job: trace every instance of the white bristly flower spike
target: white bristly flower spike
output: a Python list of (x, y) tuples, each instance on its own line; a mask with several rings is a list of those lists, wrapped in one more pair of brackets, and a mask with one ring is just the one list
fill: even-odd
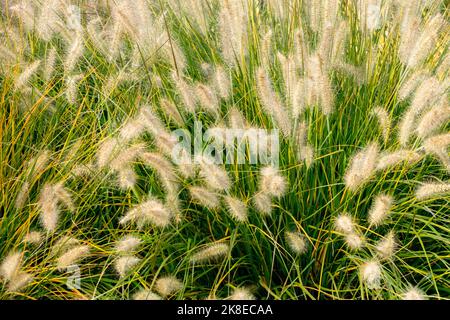
[(379, 149), (377, 143), (370, 143), (367, 147), (360, 151), (355, 154), (351, 160), (349, 165), (346, 170), (344, 178), (345, 184), (347, 188), (351, 191), (355, 191), (369, 180), (374, 172), (375, 171), (378, 157), (378, 153)]
[(175, 277), (173, 276), (163, 276), (165, 277), (158, 278), (155, 284), (155, 288), (156, 292), (160, 294), (161, 296), (165, 298), (174, 294), (179, 291), (183, 288), (183, 286), (182, 282)]
[(429, 183), (424, 183), (420, 186), (417, 189), (415, 195), (418, 200), (425, 200), (433, 198), (438, 197), (444, 196), (450, 193), (450, 183), (446, 182), (435, 183), (431, 182)]
[(272, 210), (272, 201), (271, 197), (267, 194), (262, 192), (259, 192), (253, 196), (253, 203), (255, 207), (256, 210), (263, 215), (268, 216), (271, 214)]
[(393, 205), (394, 201), (394, 197), (384, 194), (380, 194), (375, 197), (373, 204), (368, 214), (368, 221), (370, 225), (376, 227), (380, 225), (384, 222), (390, 211)]
[(126, 255), (120, 257), (116, 259), (114, 263), (114, 267), (116, 271), (119, 275), (122, 278), (129, 274), (129, 273), (132, 269), (136, 267), (136, 265), (142, 260), (132, 255)]
[(345, 234), (351, 234), (355, 232), (355, 223), (352, 218), (348, 213), (343, 213), (339, 215), (335, 218), (334, 225), (336, 231)]
[(377, 260), (374, 260), (366, 262), (360, 266), (360, 273), (361, 281), (365, 283), (369, 289), (376, 289), (380, 287), (380, 285), (382, 274), (382, 268), (380, 264)]
[(230, 196), (225, 196), (224, 199), (228, 209), (229, 214), (235, 219), (239, 222), (245, 222), (247, 219), (247, 208), (244, 202), (237, 198)]
[(63, 270), (69, 267), (70, 266), (75, 264), (81, 260), (89, 253), (90, 249), (91, 248), (87, 245), (81, 245), (72, 248), (66, 252), (57, 259), (57, 266), (58, 270)]
[(296, 232), (286, 231), (285, 235), (287, 244), (292, 251), (297, 254), (303, 254), (307, 251), (308, 247), (306, 237), (302, 234), (298, 232)]
[(266, 194), (277, 198), (281, 197), (286, 193), (287, 189), (287, 182), (285, 178), (281, 174), (278, 169), (272, 166), (268, 166), (261, 169), (260, 173), (259, 190)]
[(402, 295), (402, 300), (427, 300), (427, 297), (426, 297), (424, 292), (418, 288), (416, 287), (411, 287), (405, 291)]
[(394, 231), (391, 230), (386, 236), (377, 243), (376, 248), (377, 253), (381, 259), (389, 259), (393, 257), (397, 247), (397, 242)]
[(376, 117), (380, 126), (381, 131), (383, 138), (384, 143), (387, 143), (389, 136), (391, 128), (391, 121), (389, 113), (383, 108), (381, 107), (377, 107), (372, 110), (372, 112)]
[(214, 261), (223, 258), (229, 253), (230, 249), (229, 245), (226, 243), (210, 243), (192, 255), (190, 259), (190, 263), (197, 264), (205, 262)]
[(355, 232), (356, 233), (350, 233), (345, 235), (345, 242), (349, 249), (353, 250), (357, 250), (362, 248), (364, 245), (365, 241), (363, 237)]
[(131, 235), (127, 235), (118, 240), (115, 245), (115, 251), (122, 254), (128, 254), (134, 251), (141, 245), (142, 241), (141, 239), (135, 236)]
[(253, 295), (249, 289), (241, 287), (242, 288), (236, 288), (234, 289), (232, 294), (228, 297), (228, 300), (256, 300), (255, 296)]
[(166, 227), (170, 224), (173, 217), (171, 212), (164, 205), (160, 200), (156, 199), (150, 199), (132, 208), (119, 220), (119, 224), (136, 223), (140, 229), (141, 228), (149, 224), (152, 224), (158, 227), (162, 228)]
[(190, 186), (189, 189), (190, 194), (193, 199), (194, 200), (200, 204), (210, 209), (214, 209), (218, 207), (220, 203), (220, 200), (217, 194), (214, 192), (209, 191), (207, 188), (200, 186)]
[(143, 289), (133, 295), (133, 300), (162, 300), (162, 297), (155, 293), (149, 290)]

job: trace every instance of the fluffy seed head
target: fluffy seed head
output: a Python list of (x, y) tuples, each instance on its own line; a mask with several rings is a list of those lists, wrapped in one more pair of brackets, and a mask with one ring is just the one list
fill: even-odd
[(369, 289), (374, 289), (379, 288), (381, 280), (382, 273), (382, 269), (380, 264), (377, 260), (373, 260), (365, 263), (360, 266), (360, 276), (362, 281), (366, 284)]
[(89, 246), (85, 245), (79, 245), (81, 246), (76, 246), (72, 248), (66, 252), (57, 259), (57, 263), (56, 263), (58, 270), (63, 270), (72, 265), (73, 265), (81, 260), (88, 254), (90, 250)]
[(377, 160), (376, 170), (384, 170), (400, 165), (400, 164), (411, 165), (419, 161), (422, 157), (420, 154), (413, 150), (404, 149), (400, 149), (391, 153), (384, 153), (380, 154), (378, 161)]
[(3, 260), (0, 266), (0, 276), (6, 281), (11, 281), (17, 274), (18, 273), (22, 263), (22, 258), (23, 256), (21, 252), (10, 252)]
[(268, 194), (261, 192), (253, 196), (253, 202), (255, 207), (258, 212), (266, 216), (271, 214), (272, 210), (272, 200), (271, 198)]
[(212, 261), (215, 261), (221, 258), (223, 258), (229, 253), (230, 249), (229, 245), (226, 243), (212, 243), (205, 246), (191, 256), (190, 261), (191, 263), (196, 264)]
[(141, 259), (138, 258), (134, 256), (128, 255), (117, 258), (114, 263), (114, 268), (121, 278), (125, 277), (140, 261)]
[(423, 291), (416, 287), (412, 287), (402, 294), (402, 300), (427, 300), (427, 299)]
[(162, 228), (166, 227), (171, 223), (172, 215), (170, 211), (166, 208), (162, 202), (156, 199), (150, 199), (136, 206), (129, 210), (125, 216), (120, 219), (119, 224), (126, 224), (130, 222), (135, 223), (141, 228), (148, 224), (152, 224), (158, 227)]
[(228, 209), (229, 214), (235, 219), (240, 222), (245, 222), (247, 219), (247, 208), (244, 202), (239, 199), (236, 198), (231, 196), (225, 196), (224, 199)]
[(127, 254), (133, 251), (138, 247), (141, 245), (142, 241), (140, 238), (130, 235), (122, 237), (120, 240), (119, 239), (116, 243), (115, 247), (115, 251), (122, 254)]
[(210, 191), (204, 187), (198, 186), (190, 186), (189, 189), (190, 194), (193, 199), (194, 200), (204, 206), (210, 209), (214, 209), (218, 207), (220, 203), (219, 199), (216, 193)]
[(228, 297), (228, 300), (256, 300), (255, 296), (253, 295), (249, 289), (245, 288), (236, 288), (232, 291), (234, 292)]
[(349, 249), (353, 250), (357, 250), (363, 247), (364, 243), (365, 242), (363, 237), (360, 235), (356, 233), (350, 233), (345, 235), (345, 242)]
[(162, 297), (155, 293), (151, 291), (146, 289), (142, 289), (133, 295), (133, 300), (162, 300)]
[(425, 200), (430, 199), (436, 197), (443, 196), (449, 193), (450, 193), (450, 183), (442, 182), (440, 183), (425, 183), (418, 187), (416, 191), (415, 195), (418, 200)]
[(370, 210), (368, 214), (368, 220), (370, 225), (375, 227), (381, 225), (385, 220), (391, 209), (395, 199), (391, 196), (383, 194), (379, 194), (381, 195), (377, 195)]
[(384, 108), (380, 107), (377, 107), (372, 110), (372, 115), (373, 113), (376, 117), (379, 123), (381, 130), (383, 138), (383, 142), (384, 140), (385, 144), (388, 140), (391, 127), (391, 121), (390, 117), (388, 113)]
[(308, 247), (307, 244), (305, 236), (298, 232), (294, 232), (288, 231), (285, 234), (287, 244), (292, 251), (297, 254), (304, 254), (307, 250)]
[(26, 243), (34, 244), (36, 245), (41, 243), (43, 239), (43, 235), (41, 232), (37, 231), (32, 231), (25, 235), (25, 236), (23, 240)]
[(347, 168), (344, 178), (345, 184), (348, 189), (352, 191), (355, 191), (369, 180), (375, 170), (377, 161), (378, 153), (378, 145), (375, 143), (370, 143), (367, 147), (360, 151), (355, 154)]
[(351, 216), (347, 213), (342, 213), (337, 216), (334, 222), (335, 231), (345, 234), (351, 234), (355, 232), (355, 224)]
[(284, 195), (286, 191), (287, 187), (287, 182), (285, 178), (280, 174), (279, 170), (272, 166), (268, 166), (261, 169), (260, 174), (259, 189), (264, 193), (274, 197), (280, 197)]
[(183, 288), (183, 286), (182, 282), (175, 277), (173, 276), (166, 276), (158, 279), (155, 284), (155, 290), (164, 298), (174, 294)]
[(376, 246), (376, 249), (377, 253), (381, 259), (387, 259), (392, 258), (394, 254), (397, 247), (397, 243), (395, 235), (395, 234), (392, 230), (381, 240), (380, 240)]

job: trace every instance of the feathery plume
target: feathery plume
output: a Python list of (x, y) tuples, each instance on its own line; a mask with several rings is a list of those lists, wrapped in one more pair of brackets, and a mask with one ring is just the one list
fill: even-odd
[(135, 236), (129, 235), (121, 238), (121, 239), (116, 242), (115, 247), (115, 251), (122, 254), (127, 254), (133, 251), (138, 247), (141, 245), (142, 241), (141, 239)]
[(268, 166), (261, 169), (260, 173), (259, 188), (262, 192), (271, 196), (279, 198), (283, 196), (286, 192), (287, 186), (287, 182), (285, 178), (280, 174), (279, 170), (272, 166)]
[(373, 204), (368, 214), (368, 221), (370, 225), (376, 227), (382, 224), (386, 218), (390, 211), (393, 205), (394, 201), (394, 197), (384, 194), (380, 194), (375, 197)]
[(228, 211), (231, 216), (239, 222), (245, 222), (247, 219), (247, 208), (244, 202), (239, 199), (236, 198), (231, 196), (225, 196), (224, 199), (227, 206)]
[(226, 170), (217, 165), (212, 163), (208, 163), (207, 161), (200, 161), (199, 165), (200, 169), (199, 174), (205, 180), (206, 186), (212, 190), (217, 191), (227, 191), (231, 187), (231, 183), (230, 179)]
[[(445, 125), (450, 118), (450, 106), (446, 105), (437, 105), (429, 111), (422, 116), (417, 126), (416, 131), (418, 136), (423, 139), (431, 135), (441, 127)], [(444, 104), (446, 103), (444, 100)]]
[(347, 188), (352, 191), (355, 191), (369, 180), (373, 173), (374, 173), (378, 155), (378, 145), (374, 142), (367, 146), (362, 150), (356, 153), (351, 160), (344, 177), (344, 181)]
[(0, 265), (0, 276), (6, 281), (11, 281), (17, 274), (18, 273), (22, 263), (23, 256), (21, 252), (12, 251), (14, 252), (11, 252), (5, 257)]
[(35, 74), (41, 63), (41, 61), (40, 60), (36, 60), (27, 66), (23, 72), (16, 78), (14, 83), (15, 89), (19, 91), (24, 88), (28, 86), (28, 83), (31, 77)]
[(357, 250), (363, 247), (364, 243), (365, 242), (363, 237), (360, 235), (356, 233), (350, 233), (345, 235), (345, 242), (349, 249), (353, 250)]
[(436, 77), (432, 76), (423, 81), (418, 87), (414, 95), (410, 106), (409, 111), (414, 113), (416, 115), (420, 114), (423, 110), (441, 99), (445, 95), (446, 86), (440, 82)]
[(70, 74), (74, 69), (79, 59), (82, 57), (84, 49), (83, 38), (81, 34), (80, 35), (76, 35), (72, 40), (71, 46), (69, 48), (66, 56), (64, 62), (64, 70), (66, 74)]
[(162, 297), (151, 291), (150, 290), (142, 289), (133, 295), (133, 300), (162, 300)]
[(306, 237), (302, 234), (298, 232), (296, 232), (286, 231), (285, 233), (286, 241), (290, 249), (296, 254), (301, 255), (299, 254), (303, 254), (307, 251), (308, 245), (307, 247)]
[(268, 76), (263, 67), (259, 67), (256, 78), (258, 93), (263, 109), (272, 117), (276, 125), (278, 126), (285, 137), (289, 137), (291, 132), (291, 124), (288, 115), (281, 102), (279, 98), (274, 91), (269, 80)]
[(196, 264), (207, 262), (216, 261), (221, 258), (225, 257), (230, 251), (230, 246), (226, 243), (221, 243), (215, 242), (207, 245), (200, 249), (195, 253), (191, 256), (190, 261), (191, 263)]
[(234, 292), (226, 299), (231, 300), (256, 300), (255, 296), (253, 295), (249, 289), (245, 288), (236, 288), (232, 291)]
[(367, 287), (370, 289), (375, 289), (379, 288), (381, 280), (382, 272), (382, 268), (379, 262), (375, 260), (370, 261), (366, 262), (360, 266), (360, 275), (362, 282), (366, 283)]
[(109, 161), (111, 160), (114, 155), (114, 151), (116, 151), (119, 145), (119, 141), (117, 139), (109, 137), (101, 143), (97, 152), (97, 166), (101, 169), (109, 165)]
[(149, 223), (161, 228), (167, 227), (170, 223), (172, 218), (171, 212), (166, 208), (162, 202), (156, 199), (150, 199), (134, 207), (127, 212), (126, 215), (119, 220), (119, 224), (126, 224), (130, 222), (135, 223), (141, 228)]
[(181, 77), (179, 77), (174, 71), (172, 74), (172, 78), (175, 84), (177, 90), (184, 105), (189, 113), (195, 113), (196, 107), (196, 100), (195, 102), (193, 91), (191, 86), (187, 84), (185, 80)]
[(270, 215), (272, 211), (272, 201), (270, 196), (265, 193), (261, 192), (260, 192), (253, 196), (253, 202), (255, 207), (258, 212), (264, 215)]
[(25, 181), (22, 185), (18, 193), (17, 194), (14, 204), (15, 208), (18, 209), (22, 209), (29, 196), (30, 184), (28, 181)]
[(136, 267), (136, 265), (142, 260), (134, 256), (128, 255), (125, 256), (122, 256), (116, 259), (114, 263), (114, 268), (121, 278), (124, 278), (132, 269)]
[(68, 76), (66, 79), (66, 89), (65, 93), (67, 101), (72, 104), (75, 104), (77, 100), (78, 90), (78, 83), (83, 79), (84, 75), (82, 74), (77, 74), (79, 75)]
[(231, 91), (231, 85), (229, 77), (222, 66), (216, 66), (215, 71), (214, 69), (213, 80), (214, 86), (217, 92), (219, 97), (223, 99), (227, 99), (230, 95)]
[(161, 108), (167, 116), (177, 124), (177, 125), (182, 126), (184, 125), (184, 121), (174, 102), (166, 98), (162, 98), (160, 102), (161, 106)]
[(166, 276), (158, 279), (155, 284), (155, 288), (156, 292), (160, 294), (161, 296), (165, 298), (172, 295), (177, 292), (181, 290), (183, 286), (182, 282), (175, 277), (173, 276)]
[(239, 0), (222, 0), (219, 16), (219, 32), (222, 52), (224, 59), (228, 65), (232, 66), (241, 56), (246, 51), (247, 43), (247, 37), (248, 9), (247, 2)]
[(435, 183), (429, 182), (431, 183), (425, 183), (418, 187), (415, 193), (416, 198), (419, 200), (425, 200), (445, 195), (449, 193), (450, 193), (450, 183), (445, 182)]
[(412, 285), (409, 289), (402, 294), (402, 300), (427, 300), (427, 299), (424, 292), (418, 288), (416, 287), (412, 287)]
[(379, 257), (382, 259), (387, 259), (392, 258), (395, 252), (397, 247), (397, 243), (394, 231), (391, 230), (383, 239), (379, 241), (375, 248)]
[(53, 47), (52, 47), (47, 54), (47, 58), (46, 59), (44, 68), (43, 75), (45, 81), (49, 81), (53, 75), (55, 68), (56, 56), (57, 52), (55, 48)]
[(54, 257), (55, 256), (61, 255), (65, 252), (76, 246), (80, 245), (80, 241), (78, 239), (68, 236), (63, 236), (55, 242), (52, 247), (50, 254), (50, 256)]
[(351, 234), (355, 233), (355, 224), (351, 216), (347, 213), (340, 213), (336, 218), (334, 222), (334, 227), (336, 231), (345, 234)]
[(208, 86), (203, 84), (197, 84), (195, 88), (195, 92), (197, 96), (198, 101), (201, 107), (206, 111), (217, 117), (219, 116), (219, 103), (215, 94), (212, 89)]
[(235, 106), (234, 106), (230, 108), (228, 116), (228, 123), (231, 128), (242, 129), (247, 128), (248, 126), (247, 122), (244, 116), (239, 109)]
[(413, 150), (402, 149), (389, 153), (381, 153), (376, 166), (376, 170), (384, 170), (388, 168), (391, 168), (398, 165), (403, 163), (407, 165), (411, 165), (419, 161), (422, 157), (420, 154)]
[(381, 107), (377, 107), (372, 110), (372, 115), (373, 113), (376, 117), (379, 123), (383, 137), (384, 144), (385, 143), (387, 143), (389, 137), (391, 126), (391, 120), (389, 115), (387, 111)]
[(399, 90), (399, 100), (402, 101), (409, 97), (417, 88), (422, 82), (426, 80), (429, 76), (426, 72), (422, 70), (418, 70), (413, 73), (409, 78), (409, 79), (402, 84)]
[(47, 232), (52, 232), (56, 230), (57, 225), (59, 217), (59, 210), (57, 204), (57, 200), (54, 196), (54, 191), (51, 185), (46, 184), (41, 191), (38, 202), (41, 212), (40, 219), (41, 217), (41, 222), (43, 226)]
[(431, 52), (430, 48), (434, 47), (436, 42), (438, 39), (439, 31), (445, 22), (441, 14), (437, 14), (426, 23), (419, 37), (415, 39), (414, 44), (408, 54), (408, 58), (406, 64), (409, 68), (413, 68), (422, 62)]
[(9, 282), (7, 287), (7, 291), (11, 292), (15, 292), (19, 291), (29, 284), (33, 279), (33, 275), (29, 274), (29, 273), (21, 271), (10, 281)]
[(109, 167), (113, 170), (120, 172), (122, 168), (131, 168), (134, 161), (139, 158), (142, 153), (144, 152), (146, 147), (144, 143), (138, 143), (129, 146), (125, 148), (116, 154), (110, 162)]
[(23, 254), (20, 252), (14, 251), (11, 252), (5, 257), (0, 265), (0, 276), (7, 284), (6, 291), (12, 292), (16, 292), (20, 290), (32, 281), (33, 277), (32, 275), (26, 272), (20, 270), (22, 264)]
[(25, 235), (23, 242), (32, 244), (36, 245), (41, 243), (43, 240), (43, 235), (41, 232), (37, 231), (32, 231)]
[(81, 246), (76, 246), (70, 249), (59, 257), (56, 264), (57, 265), (57, 269), (61, 271), (69, 267), (70, 266), (75, 264), (84, 258), (89, 253), (90, 249), (88, 245), (79, 245)]
[(29, 160), (27, 165), (30, 171), (33, 175), (34, 176), (39, 173), (39, 174), (43, 172), (45, 169), (49, 161), (50, 157), (50, 152), (47, 150), (43, 150), (35, 157)]
[(190, 194), (193, 199), (202, 205), (210, 209), (214, 209), (218, 207), (220, 203), (219, 199), (216, 193), (210, 191), (204, 187), (190, 186), (189, 189)]
[[(25, 31), (32, 31), (35, 25), (35, 15), (36, 15), (34, 6), (32, 2), (26, 1), (22, 1), (18, 2), (9, 8), (10, 12), (17, 17), (20, 22), (24, 27)], [(3, 6), (6, 6), (6, 3), (2, 3), (2, 7), (2, 11), (6, 9)]]
[(144, 123), (138, 119), (133, 118), (128, 120), (121, 126), (119, 133), (119, 136), (121, 140), (125, 141), (129, 141), (138, 137), (143, 134), (146, 128), (145, 127)]
[(446, 170), (450, 172), (450, 158), (448, 154), (447, 150), (450, 145), (450, 133), (446, 133), (427, 138), (424, 142), (423, 145), (426, 153), (436, 156), (442, 163)]

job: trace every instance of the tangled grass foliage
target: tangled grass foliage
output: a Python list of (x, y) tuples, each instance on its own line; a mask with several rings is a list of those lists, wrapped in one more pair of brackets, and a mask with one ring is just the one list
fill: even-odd
[[(5, 299), (348, 299), (445, 299), (450, 297), (450, 205), (449, 108), (448, 99), (449, 29), (447, 1), (317, 0), (79, 0), (14, 0), (1, 2), (0, 93), (0, 183), (0, 298)], [(171, 153), (178, 142), (170, 132), (180, 128), (192, 132), (197, 122), (220, 133), (229, 128), (279, 130), (278, 165), (263, 163), (212, 163), (200, 156), (195, 163), (175, 162)], [(192, 155), (186, 148), (181, 154), (185, 160)]]

